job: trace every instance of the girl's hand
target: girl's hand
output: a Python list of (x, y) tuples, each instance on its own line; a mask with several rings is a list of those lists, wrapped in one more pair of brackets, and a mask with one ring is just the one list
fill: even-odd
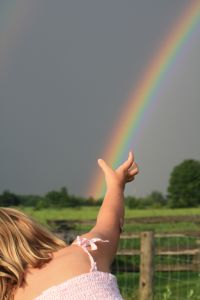
[(135, 175), (139, 172), (137, 164), (134, 162), (134, 158), (132, 152), (129, 152), (129, 154), (128, 159), (115, 170), (108, 166), (106, 162), (104, 160), (100, 159), (98, 161), (99, 166), (100, 166), (104, 173), (107, 187), (109, 189), (118, 187), (124, 190), (125, 186), (126, 183), (134, 180)]

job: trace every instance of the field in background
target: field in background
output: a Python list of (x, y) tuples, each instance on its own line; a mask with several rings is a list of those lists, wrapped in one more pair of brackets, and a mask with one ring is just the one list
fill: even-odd
[[(43, 209), (39, 210), (34, 210), (34, 208), (26, 207), (16, 207), (19, 209), (27, 213), (31, 216), (36, 219), (43, 224), (47, 224), (47, 220), (79, 220), (96, 219), (100, 207), (89, 206), (89, 207), (65, 208), (56, 209), (56, 208)], [(174, 216), (183, 216), (200, 215), (200, 208), (195, 208), (173, 209), (169, 209), (165, 208), (159, 209), (141, 209), (133, 210), (135, 209), (130, 209), (126, 207), (125, 212), (125, 218), (134, 218), (151, 217)]]

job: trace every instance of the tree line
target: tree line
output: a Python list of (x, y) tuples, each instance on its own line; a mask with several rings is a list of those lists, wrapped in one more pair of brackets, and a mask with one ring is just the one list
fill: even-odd
[[(174, 167), (170, 175), (167, 192), (167, 196), (158, 191), (154, 191), (145, 197), (140, 198), (133, 196), (125, 197), (125, 203), (128, 208), (144, 208), (151, 207), (155, 208), (164, 207), (176, 208), (187, 207), (196, 207), (200, 206), (200, 161), (191, 159), (189, 160), (185, 160), (180, 164)], [(0, 206), (29, 206), (38, 209), (54, 207), (68, 207), (91, 206), (98, 206), (102, 204), (103, 199), (93, 199), (92, 197), (86, 198), (69, 194), (66, 187), (61, 187), (58, 191), (54, 190), (49, 192), (42, 196), (38, 195), (18, 195), (7, 190), (4, 191), (0, 196)]]

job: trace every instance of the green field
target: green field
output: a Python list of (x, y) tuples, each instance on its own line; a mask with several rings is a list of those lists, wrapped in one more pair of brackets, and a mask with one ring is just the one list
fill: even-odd
[[(99, 207), (95, 207), (91, 206), (91, 207), (66, 208), (58, 209), (47, 209), (35, 210), (29, 207), (25, 208), (21, 207), (20, 209), (24, 211), (44, 225), (47, 225), (47, 220), (83, 220), (96, 219), (99, 211)], [(196, 231), (199, 231), (199, 224), (194, 222), (171, 222), (169, 218), (169, 222), (162, 222), (154, 224), (143, 223), (127, 224), (125, 220), (124, 229), (125, 232), (138, 232), (148, 230), (153, 230), (157, 232)], [(200, 208), (178, 209), (146, 209), (136, 210), (125, 208), (125, 219), (132, 218), (138, 218), (148, 217), (185, 216), (191, 216), (200, 215)], [(91, 228), (91, 226), (85, 226), (77, 224), (75, 230), (82, 232), (89, 231)]]
[[(40, 223), (46, 224), (47, 219), (59, 220), (63, 219), (68, 220), (79, 220), (96, 219), (98, 212), (100, 207), (91, 206), (91, 207), (64, 208), (57, 209), (53, 208), (37, 210), (34, 210), (34, 208), (26, 207), (20, 207), (19, 209), (27, 213), (38, 220)], [(145, 217), (168, 216), (177, 216), (196, 215), (200, 215), (200, 208), (195, 208), (173, 209), (169, 209), (165, 208), (159, 209), (141, 209), (133, 210), (135, 209), (130, 209), (126, 207), (125, 210), (125, 218), (138, 218)]]

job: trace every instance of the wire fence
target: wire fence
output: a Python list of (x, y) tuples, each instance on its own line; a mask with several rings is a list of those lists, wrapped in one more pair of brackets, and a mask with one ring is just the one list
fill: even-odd
[[(184, 225), (183, 231), (157, 232), (154, 230), (144, 230), (145, 226), (142, 225), (133, 227), (139, 229), (141, 226), (141, 231), (134, 232), (132, 229), (122, 233), (116, 257), (111, 267), (111, 272), (117, 277), (120, 290), (124, 300), (200, 300), (200, 231), (187, 231)], [(84, 233), (93, 226), (95, 220), (82, 221), (76, 220), (71, 222), (61, 221), (51, 221), (51, 226), (53, 225), (55, 231), (59, 232), (69, 245), (78, 234)], [(132, 226), (135, 220), (126, 220), (128, 224)], [(157, 229), (157, 223), (152, 224), (151, 228)], [(161, 218), (158, 222), (162, 222)]]
[[(151, 234), (154, 232), (142, 232), (140, 233), (128, 234), (124, 233), (121, 238), (120, 245), (113, 268), (114, 273), (117, 275), (122, 293), (126, 300), (132, 299), (143, 300), (143, 299), (148, 300), (152, 299), (159, 300), (187, 300), (191, 299), (196, 300), (200, 300), (200, 233), (171, 233), (153, 234), (153, 241), (148, 242), (154, 245), (145, 246), (148, 253), (144, 254), (148, 257), (143, 259), (144, 263), (148, 265), (148, 261), (152, 262), (149, 266), (145, 268), (146, 278), (142, 277), (142, 256), (146, 250), (142, 250), (141, 243), (141, 236), (145, 234)], [(151, 286), (143, 293), (140, 289), (150, 282)], [(152, 251), (149, 251), (150, 247), (153, 247)]]

